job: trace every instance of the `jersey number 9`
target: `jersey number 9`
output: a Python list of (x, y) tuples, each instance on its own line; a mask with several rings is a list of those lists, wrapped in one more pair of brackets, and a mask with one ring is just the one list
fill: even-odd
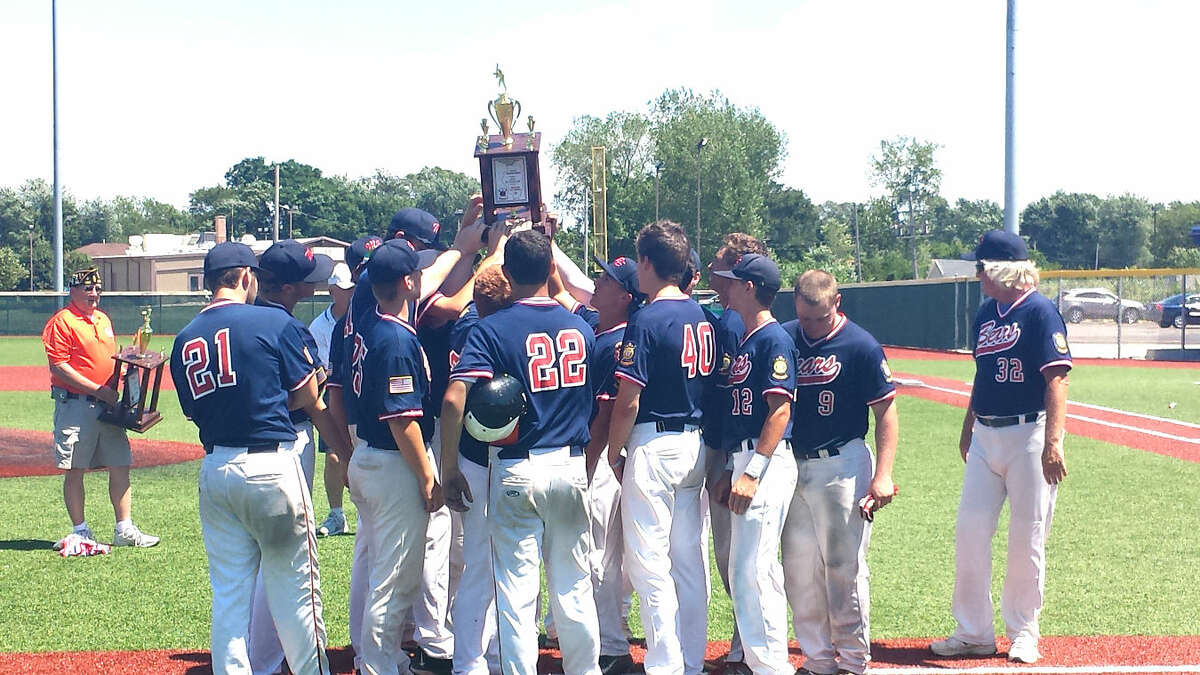
[(581, 386), (586, 382), (586, 344), (582, 333), (575, 329), (563, 329), (553, 339), (546, 333), (536, 333), (528, 335), (525, 344), (528, 358), (527, 372), (530, 389), (534, 393)]
[(213, 392), (218, 388), (237, 386), (237, 377), (231, 362), (229, 339), (229, 327), (216, 332), (213, 339), (217, 347), (217, 371), (215, 375), (210, 369), (209, 345), (206, 339), (200, 337), (194, 338), (185, 343), (182, 349), (182, 360), (186, 367), (187, 383), (193, 400), (197, 400)]

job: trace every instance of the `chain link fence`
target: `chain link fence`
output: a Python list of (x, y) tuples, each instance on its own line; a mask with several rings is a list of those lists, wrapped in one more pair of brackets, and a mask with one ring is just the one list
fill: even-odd
[(1180, 358), (1176, 350), (1196, 349), (1200, 344), (1200, 270), (1190, 269), (1179, 270), (1152, 269), (1148, 270), (1065, 270), (1043, 271), (1039, 291), (1056, 302), (1066, 322), (1073, 355), (1080, 357), (1109, 358)]

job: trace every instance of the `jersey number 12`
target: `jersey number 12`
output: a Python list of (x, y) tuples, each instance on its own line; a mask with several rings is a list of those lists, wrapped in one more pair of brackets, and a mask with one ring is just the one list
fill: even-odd
[(229, 339), (229, 327), (216, 332), (213, 339), (217, 347), (217, 371), (215, 375), (210, 368), (209, 345), (206, 339), (200, 337), (194, 338), (185, 343), (182, 349), (182, 360), (186, 367), (187, 381), (193, 400), (198, 400), (220, 388), (236, 386), (237, 377), (231, 362)]

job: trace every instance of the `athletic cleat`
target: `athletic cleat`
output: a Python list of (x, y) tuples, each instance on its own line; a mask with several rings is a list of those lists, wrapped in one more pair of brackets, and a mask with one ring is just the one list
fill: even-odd
[(930, 649), (933, 653), (940, 656), (993, 656), (997, 651), (994, 643), (988, 644), (974, 644), (965, 642), (952, 636), (943, 640), (931, 642)]
[(726, 661), (723, 668), (720, 672), (723, 675), (753, 675), (752, 669), (745, 663), (741, 661)]
[(634, 662), (629, 654), (608, 656), (600, 655), (598, 663), (602, 675), (625, 675), (635, 669)]
[(1008, 652), (1008, 657), (1009, 661), (1030, 664), (1036, 663), (1040, 659), (1040, 654), (1037, 647), (1037, 641), (1030, 637), (1022, 635), (1013, 641)]
[(823, 674), (815, 672), (803, 667), (797, 669), (795, 675), (823, 675)]
[(449, 675), (452, 671), (452, 659), (440, 658), (433, 657), (423, 650), (419, 648), (410, 663), (410, 670), (418, 675)]
[(114, 531), (113, 546), (153, 547), (158, 544), (161, 538), (146, 534), (139, 530), (136, 525), (131, 525), (120, 531)]
[(317, 530), (317, 535), (322, 537), (333, 536), (343, 534), (346, 530), (346, 521), (344, 515), (340, 515), (331, 512)]
[(75, 532), (76, 535), (77, 533), (80, 537), (94, 541), (98, 541), (94, 535), (90, 528), (86, 528), (80, 532)]

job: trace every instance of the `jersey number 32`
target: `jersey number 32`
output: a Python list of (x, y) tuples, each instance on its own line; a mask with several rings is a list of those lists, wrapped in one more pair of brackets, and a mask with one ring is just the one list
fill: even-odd
[(220, 388), (237, 386), (237, 375), (233, 368), (231, 361), (229, 339), (229, 327), (216, 332), (213, 339), (217, 347), (216, 374), (210, 368), (209, 343), (202, 337), (194, 338), (185, 343), (182, 349), (182, 360), (186, 367), (187, 383), (193, 400), (198, 400)]

